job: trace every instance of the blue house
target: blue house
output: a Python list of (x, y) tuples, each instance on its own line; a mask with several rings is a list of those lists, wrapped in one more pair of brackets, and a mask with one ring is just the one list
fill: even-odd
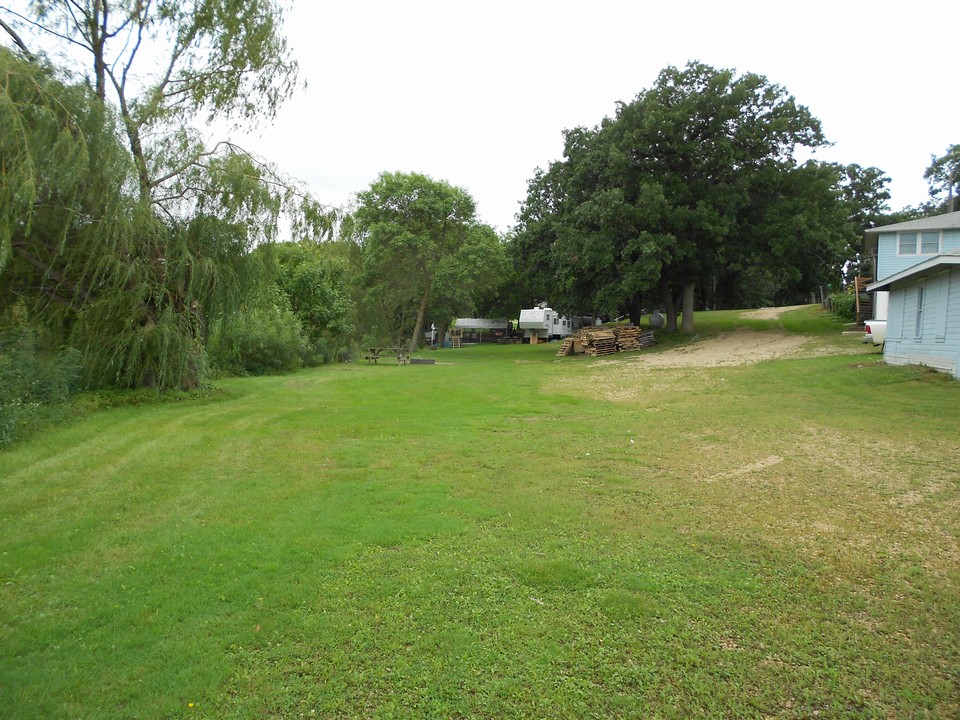
[(874, 281), (878, 282), (909, 268), (934, 256), (960, 250), (960, 211), (874, 228), (867, 231), (865, 239), (867, 253), (874, 261)]
[(890, 364), (921, 364), (945, 371), (960, 379), (960, 211), (872, 229), (867, 232), (867, 248), (874, 253), (876, 280), (866, 288), (869, 293), (889, 293), (887, 305), (887, 332), (883, 359)]

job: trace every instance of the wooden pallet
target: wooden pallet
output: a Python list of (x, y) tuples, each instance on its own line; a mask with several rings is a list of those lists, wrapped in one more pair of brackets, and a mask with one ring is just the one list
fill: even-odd
[(578, 336), (583, 346), (584, 353), (593, 356), (606, 356), (617, 352), (617, 342), (615, 333), (611, 330), (607, 328), (586, 328), (581, 330)]
[(618, 327), (614, 330), (617, 341), (617, 348), (619, 352), (640, 349), (639, 337), (640, 329), (632, 326), (626, 326), (624, 327)]
[(574, 337), (566, 339), (557, 356), (570, 355), (573, 351), (569, 349), (566, 342), (570, 342), (569, 348), (580, 347), (585, 354), (593, 356), (605, 356), (625, 351), (637, 350), (652, 346), (654, 342), (654, 334), (652, 330), (644, 331), (635, 326), (615, 326), (611, 327), (599, 327), (583, 328)]
[(562, 357), (571, 355), (573, 352), (574, 343), (574, 339), (572, 336), (564, 339), (561, 345), (556, 354), (557, 357)]

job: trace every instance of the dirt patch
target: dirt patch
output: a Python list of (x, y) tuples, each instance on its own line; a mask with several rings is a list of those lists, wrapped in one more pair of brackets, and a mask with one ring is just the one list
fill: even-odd
[(755, 310), (747, 311), (740, 313), (740, 317), (746, 319), (769, 320), (778, 319), (783, 313), (802, 308), (808, 306), (804, 305), (797, 305), (793, 306), (773, 307), (762, 308)]
[(843, 348), (828, 346), (807, 336), (790, 334), (780, 331), (763, 331), (737, 330), (732, 332), (662, 352), (654, 352), (599, 360), (593, 365), (597, 372), (589, 379), (593, 396), (615, 401), (630, 401), (657, 391), (670, 391), (691, 386), (694, 382), (703, 381), (704, 373), (710, 368), (741, 366), (768, 360), (814, 357), (830, 354), (861, 352), (857, 347)]
[(765, 471), (783, 461), (783, 457), (776, 455), (772, 455), (753, 463), (748, 463), (729, 471), (717, 474), (705, 479), (706, 482), (714, 482), (720, 480), (727, 480), (736, 479), (748, 475)]
[(759, 361), (804, 356), (803, 348), (809, 344), (809, 338), (801, 335), (789, 335), (782, 333), (739, 330), (663, 352), (618, 360), (606, 361), (610, 363), (624, 363), (633, 366), (682, 368), (735, 366), (755, 363)]

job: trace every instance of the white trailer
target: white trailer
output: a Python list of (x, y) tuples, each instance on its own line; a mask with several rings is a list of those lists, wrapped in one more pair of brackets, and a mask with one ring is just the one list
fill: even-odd
[(474, 330), (506, 330), (510, 323), (505, 319), (477, 318), (457, 318), (454, 325), (457, 329)]
[(521, 309), (518, 326), (523, 332), (525, 338), (529, 338), (531, 343), (535, 343), (555, 339), (561, 339), (573, 333), (572, 323), (568, 318), (561, 316), (551, 308), (544, 306), (540, 306), (533, 308)]

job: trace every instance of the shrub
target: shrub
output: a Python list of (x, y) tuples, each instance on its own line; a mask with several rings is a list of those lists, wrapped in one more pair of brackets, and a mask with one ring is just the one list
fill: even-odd
[(14, 327), (0, 332), (0, 446), (13, 442), (27, 426), (40, 422), (49, 415), (51, 407), (64, 403), (78, 388), (83, 368), (81, 353), (70, 347), (53, 352), (43, 347), (34, 331), (28, 327)]
[(287, 308), (268, 305), (245, 312), (228, 324), (220, 323), (211, 342), (210, 352), (213, 363), (221, 371), (234, 374), (261, 375), (288, 372), (316, 362), (315, 351), (305, 337), (300, 322)]
[(837, 293), (830, 295), (830, 308), (832, 313), (840, 318), (852, 322), (856, 320), (855, 315), (856, 301), (854, 295), (848, 291), (844, 293)]

